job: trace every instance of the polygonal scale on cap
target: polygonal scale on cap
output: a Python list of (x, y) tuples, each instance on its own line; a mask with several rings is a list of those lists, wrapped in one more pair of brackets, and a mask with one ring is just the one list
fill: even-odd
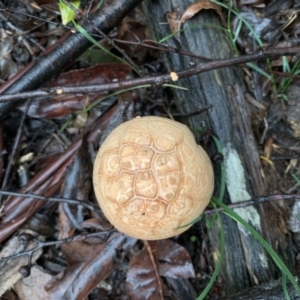
[(212, 166), (209, 158), (204, 150), (196, 144), (194, 137), (187, 127), (175, 121), (159, 117), (138, 117), (119, 126), (109, 135), (99, 150), (94, 166), (93, 179), (95, 193), (100, 206), (107, 219), (120, 231), (136, 238), (147, 240), (156, 240), (174, 236), (188, 229), (190, 226), (179, 228), (195, 220), (203, 211), (208, 204), (214, 188), (214, 179)]

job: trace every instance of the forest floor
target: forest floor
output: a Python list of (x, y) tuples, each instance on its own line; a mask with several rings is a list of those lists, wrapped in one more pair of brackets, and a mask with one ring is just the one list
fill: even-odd
[[(222, 5), (208, 1), (196, 2), (188, 7), (183, 15), (177, 16), (175, 10), (166, 14), (165, 22), (170, 28), (170, 36), (162, 43), (152, 41), (141, 5), (130, 9), (107, 34), (93, 35), (94, 44), (78, 54), (75, 60), (72, 47), (67, 52), (64, 43), (76, 30), (88, 36), (78, 24), (103, 6), (109, 7), (110, 2), (104, 5), (101, 1), (74, 1), (72, 5), (80, 4), (74, 11), (67, 6), (66, 1), (47, 0), (23, 1), (0, 1), (0, 102), (3, 94), (9, 94), (10, 105), (0, 103), (0, 299), (185, 299), (196, 299), (203, 291), (212, 277), (215, 266), (211, 256), (206, 223), (202, 220), (183, 233), (170, 239), (147, 241), (134, 239), (118, 232), (108, 222), (97, 204), (92, 185), (93, 163), (99, 147), (111, 131), (120, 124), (137, 116), (153, 115), (177, 119), (178, 113), (172, 93), (173, 86), (156, 84), (146, 79), (166, 74), (166, 69), (160, 56), (163, 51), (172, 51), (180, 55), (187, 55), (183, 49), (168, 48), (168, 38), (175, 38), (182, 22), (188, 22), (203, 9), (212, 9), (220, 18), (237, 56), (254, 54), (264, 50), (291, 49), (299, 44), (300, 26), (299, 1), (238, 1), (238, 6), (223, 0)], [(247, 89), (247, 100), (251, 106), (251, 123), (260, 153), (262, 173), (270, 194), (282, 195), (276, 221), (294, 260), (288, 264), (293, 275), (300, 269), (300, 201), (296, 202), (300, 179), (299, 157), (300, 117), (300, 58), (292, 53), (282, 56), (272, 56), (259, 63), (240, 64)], [(223, 296), (222, 284), (216, 280), (204, 299), (217, 299)], [(54, 49), (57, 58), (47, 65), (42, 58)], [(29, 69), (33, 77), (25, 77)], [(297, 195), (287, 199), (286, 195)]]

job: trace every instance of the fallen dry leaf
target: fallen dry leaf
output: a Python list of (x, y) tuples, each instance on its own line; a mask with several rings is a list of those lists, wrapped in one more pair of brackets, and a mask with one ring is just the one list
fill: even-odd
[(160, 275), (163, 276), (177, 278), (194, 278), (195, 276), (193, 267), (190, 256), (186, 249), (180, 245), (168, 239), (166, 240), (150, 241), (151, 248), (158, 263), (158, 270)]
[[(84, 242), (76, 243), (74, 250), (86, 250), (90, 248), (85, 258), (81, 256), (76, 258), (73, 264), (69, 265), (65, 270), (57, 275), (46, 285), (45, 290), (49, 293), (49, 297), (51, 300), (64, 299), (85, 299), (90, 292), (115, 269), (120, 265), (127, 252), (135, 245), (136, 241), (135, 239), (131, 238), (117, 232), (113, 232), (110, 236), (107, 241), (101, 244), (92, 244), (83, 246)], [(65, 246), (65, 251), (68, 246), (67, 243)]]
[[(149, 242), (150, 248), (155, 261), (153, 262), (149, 253), (145, 247), (132, 258), (129, 265), (126, 282), (128, 295), (130, 299), (161, 299), (160, 297), (159, 288), (165, 297), (168, 291), (160, 276), (163, 276), (173, 278), (191, 278), (195, 277), (193, 266), (189, 255), (186, 249), (173, 241), (168, 239)], [(158, 275), (155, 271), (155, 267), (158, 269)], [(156, 267), (152, 264), (155, 263)]]
[(188, 6), (186, 10), (182, 16), (180, 22), (179, 21), (179, 26), (177, 30), (179, 30), (182, 24), (186, 21), (192, 18), (192, 17), (203, 9), (211, 9), (215, 10), (218, 14), (220, 18), (223, 25), (224, 26), (226, 26), (226, 23), (220, 6), (211, 2), (208, 0), (203, 0), (192, 4)]
[(171, 28), (172, 33), (177, 32), (180, 28), (180, 8), (178, 7), (176, 7), (172, 9), (172, 11), (167, 13), (166, 16), (169, 24)]
[(49, 296), (47, 292), (44, 290), (44, 286), (48, 283), (48, 281), (52, 280), (53, 276), (41, 267), (37, 265), (34, 265), (31, 269), (31, 274), (29, 277), (23, 278), (17, 282), (17, 283), (14, 287), (14, 289), (18, 296), (20, 300), (37, 299), (49, 300)]
[[(3, 258), (11, 256), (27, 250), (36, 247), (38, 243), (36, 239), (44, 240), (44, 238), (36, 233), (32, 231), (27, 229), (28, 230), (21, 230), (13, 237), (7, 242), (0, 253), (0, 292), (0, 296), (4, 294), (7, 290), (12, 288), (13, 285), (19, 281), (23, 277), (19, 271), (20, 267), (28, 265), (29, 261), (29, 257), (25, 255), (17, 258), (6, 260), (1, 260)], [(31, 259), (31, 263), (34, 263), (38, 259), (42, 252), (41, 249), (34, 253)], [(32, 239), (28, 239), (28, 241), (24, 243), (24, 236), (32, 237)]]
[[(61, 94), (61, 90), (59, 88), (56, 95), (50, 97), (37, 97), (32, 100), (30, 107), (27, 113), (30, 116), (36, 118), (55, 118), (65, 116), (65, 115), (79, 111), (98, 100), (106, 94), (104, 93), (96, 93), (89, 96), (80, 94)], [(120, 81), (131, 78), (131, 68), (126, 65), (118, 63), (102, 63), (88, 68), (77, 70), (73, 70), (62, 74), (55, 80), (50, 83), (51, 87), (73, 86), (94, 85), (106, 83), (110, 83), (116, 81)], [(25, 111), (25, 105), (21, 105), (20, 109)]]

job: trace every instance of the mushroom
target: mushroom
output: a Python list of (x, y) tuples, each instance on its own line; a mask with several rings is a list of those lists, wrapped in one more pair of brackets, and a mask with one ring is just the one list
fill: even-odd
[(94, 164), (93, 181), (96, 197), (105, 216), (119, 231), (136, 238), (147, 240), (159, 240), (177, 235), (191, 227), (190, 223), (198, 217), (209, 203), (214, 187), (214, 176), (210, 159), (202, 147), (196, 144), (193, 134), (185, 125), (175, 121), (160, 117), (149, 116), (147, 117), (138, 117), (122, 124), (112, 131), (100, 148)]

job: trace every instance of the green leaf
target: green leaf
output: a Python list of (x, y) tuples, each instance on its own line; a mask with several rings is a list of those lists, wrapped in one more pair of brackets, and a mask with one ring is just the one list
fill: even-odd
[[(76, 12), (61, 0), (60, 0), (59, 7), (60, 12), (62, 20), (62, 24), (65, 25), (71, 21), (75, 19), (74, 18), (76, 14)], [(70, 4), (76, 9), (78, 9), (80, 5), (81, 1), (70, 1)]]

